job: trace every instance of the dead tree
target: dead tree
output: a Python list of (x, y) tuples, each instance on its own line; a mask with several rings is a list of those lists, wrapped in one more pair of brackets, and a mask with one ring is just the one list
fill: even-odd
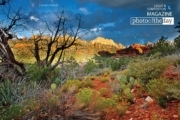
[(12, 12), (10, 8), (9, 8), (7, 12), (3, 11), (4, 15), (8, 18), (5, 20), (4, 21), (9, 24), (3, 24), (1, 25), (5, 25), (0, 28), (0, 75), (4, 77), (10, 76), (10, 77), (7, 78), (12, 78), (12, 76), (10, 74), (10, 73), (15, 75), (20, 76), (24, 75), (26, 73), (26, 69), (25, 68), (24, 63), (20, 62), (16, 60), (14, 55), (9, 45), (8, 41), (16, 37), (15, 34), (11, 33), (15, 30), (19, 28), (24, 27), (24, 21), (22, 22), (20, 22), (21, 20), (26, 19), (24, 16), (20, 16), (23, 15), (20, 13), (21, 9), (20, 7), (17, 12)]
[(10, 0), (0, 0), (0, 5), (4, 5), (3, 6), (10, 2)]
[[(70, 19), (70, 17), (67, 17), (65, 13), (65, 10), (61, 10), (63, 11), (59, 13), (55, 13), (57, 20), (53, 22), (53, 24), (47, 21), (45, 23), (46, 26), (44, 31), (39, 31), (39, 35), (32, 35), (34, 36), (30, 39), (33, 41), (34, 47), (31, 51), (33, 54), (36, 60), (37, 65), (40, 67), (49, 67), (51, 71), (52, 70), (55, 69), (60, 63), (61, 65), (65, 52), (65, 50), (73, 46), (73, 45), (77, 45), (76, 41), (77, 41), (79, 33), (81, 32), (80, 30), (83, 24), (83, 22), (80, 15), (76, 15), (75, 19)], [(40, 51), (46, 52), (45, 53), (45, 58), (41, 58)], [(75, 22), (76, 26), (72, 25), (72, 23), (70, 23), (74, 20), (77, 22)], [(55, 62), (55, 58), (57, 58), (57, 59)], [(47, 38), (43, 37), (46, 36)], [(43, 46), (41, 45), (44, 44)]]

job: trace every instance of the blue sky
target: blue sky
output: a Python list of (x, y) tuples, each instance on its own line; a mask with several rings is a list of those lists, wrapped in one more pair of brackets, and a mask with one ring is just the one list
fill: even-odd
[[(50, 21), (53, 20), (53, 15), (54, 11), (60, 10), (63, 8), (65, 8), (67, 14), (72, 15), (79, 13), (81, 14), (84, 21), (85, 21), (84, 25), (82, 29), (86, 30), (88, 33), (82, 37), (83, 39), (90, 40), (94, 39), (99, 36), (110, 39), (113, 39), (115, 42), (124, 44), (125, 45), (129, 45), (135, 43), (145, 43), (149, 41), (154, 42), (160, 38), (161, 36), (168, 37), (169, 40), (172, 40), (179, 35), (174, 28), (178, 21), (180, 21), (180, 0), (12, 0), (11, 6), (15, 9), (21, 6), (23, 7), (23, 13), (28, 15), (30, 21), (28, 26), (31, 30), (35, 30), (43, 27), (42, 23), (44, 18)], [(147, 17), (147, 8), (152, 6), (157, 5), (163, 4), (171, 7), (172, 17), (174, 17), (174, 25), (130, 25), (130, 17)], [(30, 35), (30, 31), (26, 31), (17, 34), (21, 36)], [(1, 16), (1, 20), (5, 18)]]

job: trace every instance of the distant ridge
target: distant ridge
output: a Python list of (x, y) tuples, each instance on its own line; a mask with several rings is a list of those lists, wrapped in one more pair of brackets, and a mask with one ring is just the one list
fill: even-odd
[(111, 39), (107, 39), (102, 37), (98, 37), (93, 40), (89, 42), (92, 44), (96, 44), (97, 43), (106, 45), (110, 45), (114, 46), (118, 48), (122, 48), (120, 49), (125, 48), (121, 43), (116, 43)]

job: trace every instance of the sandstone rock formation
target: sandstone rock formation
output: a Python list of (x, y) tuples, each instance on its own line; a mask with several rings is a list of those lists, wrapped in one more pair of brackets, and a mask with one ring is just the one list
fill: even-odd
[(102, 37), (98, 37), (90, 42), (92, 43), (90, 44), (94, 44), (98, 43), (106, 45), (111, 45), (116, 47), (120, 49), (125, 48), (121, 43), (118, 43), (118, 44), (113, 41), (112, 39), (107, 39)]
[(116, 55), (119, 56), (133, 56), (141, 54), (146, 54), (150, 52), (151, 47), (149, 46), (138, 44), (134, 44), (132, 45), (127, 48), (122, 49), (118, 50), (117, 49)]

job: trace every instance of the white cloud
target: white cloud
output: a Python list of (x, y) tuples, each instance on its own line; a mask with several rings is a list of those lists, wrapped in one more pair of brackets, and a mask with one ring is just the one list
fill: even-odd
[(37, 22), (38, 20), (39, 22), (39, 18), (38, 18), (34, 16), (30, 16), (30, 20), (33, 20)]
[(81, 11), (85, 14), (90, 14), (90, 13), (87, 9), (82, 7), (83, 8), (78, 9)]
[(95, 28), (90, 29), (90, 31), (97, 32), (101, 31), (103, 29), (99, 27), (95, 27)]

